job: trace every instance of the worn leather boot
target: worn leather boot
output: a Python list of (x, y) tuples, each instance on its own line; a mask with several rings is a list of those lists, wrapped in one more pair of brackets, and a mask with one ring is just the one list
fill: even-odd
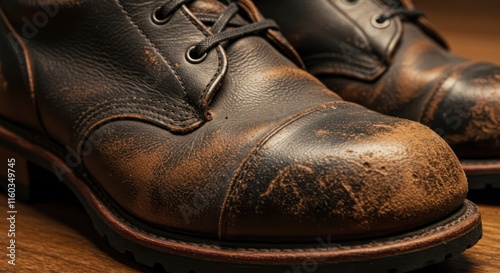
[(355, 102), (382, 113), (421, 122), (439, 133), (451, 146), (461, 160), (469, 179), (470, 188), (482, 189), (489, 185), (500, 188), (500, 67), (492, 64), (472, 62), (449, 52), (445, 42), (421, 12), (415, 10), (411, 1), (387, 0), (256, 0), (257, 5), (265, 15), (277, 20), (284, 34), (301, 55), (309, 72), (317, 76), (320, 80), (346, 100)]
[(342, 100), (300, 67), (299, 58), (278, 32), (273, 21), (263, 19), (251, 2), (173, 0), (169, 1), (105, 0), (13, 0), (1, 2), (0, 143), (18, 164), (8, 168), (21, 170), (23, 161), (27, 160), (28, 177), (18, 176), (16, 189), (20, 191), (37, 177), (37, 164), (57, 175), (80, 199), (99, 231), (119, 252), (131, 252), (138, 261), (147, 265), (163, 265), (168, 272), (293, 272), (314, 269), (318, 272), (370, 272), (405, 271), (443, 260), (475, 244), (481, 235), (480, 217), (476, 207), (465, 199), (467, 188), (466, 179), (459, 162), (448, 145), (434, 132), (420, 124), (382, 115)]

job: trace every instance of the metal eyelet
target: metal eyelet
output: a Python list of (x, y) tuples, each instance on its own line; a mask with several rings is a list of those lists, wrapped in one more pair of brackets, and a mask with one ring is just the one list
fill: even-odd
[(192, 55), (192, 53), (196, 46), (193, 46), (189, 48), (186, 53), (186, 57), (187, 61), (193, 64), (198, 64), (202, 62), (207, 58), (208, 54), (209, 53), (204, 53), (201, 57), (197, 58), (194, 58)]
[(159, 12), (162, 7), (157, 7), (152, 13), (152, 14), (151, 18), (154, 23), (158, 25), (162, 25), (166, 23), (170, 20), (172, 16), (169, 16), (165, 18), (158, 18)]
[(379, 22), (380, 15), (374, 15), (371, 19), (371, 23), (373, 27), (381, 29), (387, 28), (391, 23), (390, 19), (386, 19), (382, 22)]

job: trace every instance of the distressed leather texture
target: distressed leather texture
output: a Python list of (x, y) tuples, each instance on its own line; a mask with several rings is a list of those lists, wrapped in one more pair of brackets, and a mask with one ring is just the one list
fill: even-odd
[[(189, 235), (231, 241), (276, 242), (316, 242), (317, 238), (331, 236), (336, 240), (367, 238), (409, 230), (444, 218), (463, 204), (467, 190), (465, 175), (451, 149), (437, 134), (420, 124), (382, 115), (341, 99), (311, 75), (298, 67), (301, 62), (281, 34), (276, 32), (246, 37), (219, 46), (209, 52), (205, 61), (196, 65), (186, 61), (185, 55), (188, 48), (211, 34), (209, 26), (202, 24), (195, 14), (201, 10), (216, 13), (225, 7), (219, 1), (199, 1), (177, 10), (166, 24), (155, 25), (150, 16), (161, 1), (110, 0), (34, 1), (1, 1), (1, 30), (0, 119), (38, 134), (77, 154), (82, 159), (85, 172), (120, 209), (149, 226)], [(52, 3), (59, 3), (56, 14), (30, 38), (23, 37), (24, 20), (53, 7)], [(241, 18), (258, 21), (262, 18), (251, 2), (241, 1)]]
[(409, 18), (398, 16), (389, 19), (389, 23), (384, 28), (372, 21), (380, 15), (395, 9), (414, 10), (412, 1), (386, 0), (316, 0), (312, 1), (294, 0), (279, 0), (275, 1), (255, 0), (257, 5), (265, 15), (274, 19), (280, 24), (282, 31), (302, 57), (308, 70), (343, 98), (382, 113), (421, 122), (439, 133), (453, 148), (459, 157), (464, 159), (493, 158), (500, 158), (500, 67), (494, 64), (473, 62), (448, 52), (446, 44), (425, 17)]

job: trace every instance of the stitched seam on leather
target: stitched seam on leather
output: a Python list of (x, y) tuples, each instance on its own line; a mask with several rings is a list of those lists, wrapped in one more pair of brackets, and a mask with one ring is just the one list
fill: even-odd
[[(107, 111), (111, 108), (112, 108), (125, 105), (125, 106), (136, 105), (135, 109), (147, 109), (144, 107), (150, 107), (160, 111), (163, 111), (174, 114), (174, 116), (187, 117), (195, 117), (194, 115), (192, 116), (185, 114), (181, 114), (173, 111), (173, 110), (161, 108), (154, 105), (149, 104), (143, 105), (143, 103), (141, 102), (128, 102), (124, 101), (126, 102), (110, 102), (109, 104), (99, 108), (94, 109), (94, 111), (90, 112), (76, 129), (77, 130), (79, 129), (91, 120), (96, 116), (102, 114), (106, 114)], [(171, 118), (175, 121), (179, 121), (180, 119)], [(175, 107), (178, 108), (180, 107)]]
[(237, 170), (230, 184), (223, 204), (219, 221), (219, 240), (227, 236), (227, 225), (233, 209), (232, 205), (236, 196), (238, 193), (241, 180), (247, 173), (250, 167), (250, 163), (255, 157), (263, 146), (277, 134), (282, 130), (298, 120), (307, 116), (315, 113), (328, 107), (329, 108), (339, 104), (353, 104), (345, 101), (335, 101), (304, 110), (300, 113), (294, 115), (271, 130), (257, 143)]
[[(92, 133), (96, 131), (100, 128), (114, 121), (119, 120), (134, 120), (139, 121), (144, 123), (145, 121), (149, 124), (164, 129), (176, 131), (181, 131), (186, 128), (189, 130), (190, 126), (194, 128), (198, 126), (201, 120), (194, 118), (190, 122), (189, 120), (181, 121), (175, 123), (169, 122), (165, 122), (165, 117), (164, 113), (156, 113), (148, 110), (140, 109), (131, 109), (136, 110), (139, 114), (143, 114), (147, 113), (153, 116), (148, 116), (148, 119), (140, 118), (133, 115), (137, 113), (128, 114), (119, 113), (113, 116), (107, 115), (103, 118), (99, 119), (94, 123), (87, 127), (82, 128), (82, 130), (79, 136), (78, 135), (79, 139), (77, 147), (77, 154), (81, 156), (82, 147)], [(179, 127), (182, 130), (177, 130), (173, 127)], [(167, 124), (167, 126), (161, 125), (162, 122)], [(123, 109), (127, 110), (126, 108)]]
[[(128, 113), (119, 112), (113, 115), (113, 114), (108, 115), (108, 113), (103, 113), (102, 118), (97, 119), (97, 121), (89, 124), (89, 125), (82, 128), (82, 132), (86, 128), (90, 128), (104, 120), (113, 119), (113, 116), (119, 116), (121, 117), (132, 116), (137, 113), (146, 114), (150, 114), (149, 118), (153, 119), (156, 122), (164, 122), (170, 125), (177, 126), (181, 126), (190, 125), (192, 122), (192, 120), (199, 121), (194, 118), (182, 120), (173, 120), (176, 122), (165, 122), (165, 119), (172, 120), (172, 118), (165, 117), (164, 112), (160, 111), (155, 111), (154, 109), (150, 109), (130, 108), (127, 106), (121, 106), (121, 108), (117, 108), (116, 111), (129, 110)], [(134, 112), (130, 113), (130, 111), (138, 111)]]
[[(89, 107), (83, 112), (79, 115), (73, 127), (74, 130), (76, 126), (76, 125), (86, 120), (91, 113), (97, 111), (96, 108), (103, 105), (114, 101), (119, 102), (117, 101), (132, 100), (144, 100), (154, 102), (164, 103), (176, 108), (183, 109), (180, 107), (170, 103), (170, 102), (157, 99), (153, 99), (140, 97), (123, 97), (125, 98), (120, 98), (108, 100), (104, 100), (93, 105)], [(191, 106), (190, 105), (182, 101), (178, 102), (183, 103), (189, 106)]]
[[(107, 104), (111, 104), (115, 103), (118, 104), (122, 102), (120, 101), (125, 101), (129, 100), (134, 101), (143, 101), (156, 102), (162, 104), (166, 104), (170, 106), (184, 111), (189, 110), (188, 108), (184, 109), (180, 106), (170, 103), (170, 102), (157, 99), (153, 99), (141, 97), (125, 97), (121, 98), (113, 99), (109, 100), (105, 100), (87, 108), (77, 119), (73, 126), (73, 131), (76, 131), (81, 128), (81, 126), (89, 120), (96, 112), (100, 112), (102, 108), (99, 107)], [(192, 106), (183, 101), (177, 101), (183, 104), (190, 107)], [(109, 106), (105, 106), (105, 108), (107, 107)], [(140, 102), (135, 102), (138, 103)]]
[[(177, 126), (184, 126), (192, 124), (192, 120), (200, 121), (194, 118), (182, 120), (174, 120), (174, 122), (165, 122), (165, 119), (172, 120), (172, 118), (166, 117), (164, 112), (151, 109), (130, 108), (127, 106), (120, 106), (123, 108), (117, 108), (116, 111), (129, 110), (128, 114), (119, 112), (114, 115), (122, 117), (121, 118), (129, 116), (133, 116), (135, 113), (130, 113), (130, 110), (137, 111), (136, 113), (150, 114), (149, 118), (156, 122), (164, 122), (170, 125)], [(108, 115), (108, 113), (103, 113), (102, 118), (98, 118), (96, 122), (90, 123), (90, 121), (88, 126), (84, 126), (81, 130), (82, 131), (87, 128), (87, 129), (92, 127), (100, 123), (105, 120), (113, 119), (113, 114)], [(83, 134), (83, 132), (80, 133)]]
[[(142, 106), (141, 104), (135, 103), (127, 103), (125, 102), (123, 103), (112, 104), (95, 113), (89, 120), (81, 125), (76, 132), (79, 133), (89, 126), (98, 122), (103, 119), (102, 116), (104, 116), (104, 118), (112, 116), (114, 112), (118, 111), (118, 115), (119, 114), (127, 115), (130, 110), (133, 110), (145, 113), (150, 113), (159, 120), (168, 124), (171, 124), (175, 126), (184, 126), (189, 125), (188, 120), (200, 120), (196, 117), (193, 117), (185, 119), (177, 119), (169, 116), (168, 113), (177, 113), (171, 110), (162, 109), (152, 105), (146, 105), (153, 109), (149, 109), (138, 107), (134, 107), (134, 105)], [(111, 112), (107, 110), (111, 108)], [(164, 121), (167, 120), (167, 122)]]
[[(160, 111), (156, 111), (151, 109), (135, 109), (125, 105), (116, 109), (117, 113), (107, 112), (95, 117), (77, 131), (75, 131), (75, 137), (79, 139), (79, 148), (88, 134), (94, 129), (102, 123), (106, 123), (115, 120), (127, 118), (131, 118), (142, 121), (146, 121), (162, 128), (166, 128), (162, 123), (166, 124), (167, 130), (172, 130), (177, 131), (172, 127), (178, 127), (183, 128), (195, 125), (195, 123), (201, 121), (195, 117), (191, 119), (181, 120), (174, 120), (167, 115), (163, 109), (157, 109)], [(147, 117), (141, 119), (134, 116), (138, 113)], [(130, 113), (132, 111), (137, 111), (135, 112)]]
[[(77, 151), (78, 155), (81, 155), (81, 149), (91, 133), (97, 130), (101, 127), (113, 121), (118, 120), (130, 119), (144, 122), (145, 121), (158, 127), (165, 128), (161, 123), (167, 124), (167, 130), (172, 130), (177, 131), (172, 127), (177, 127), (184, 128), (196, 125), (196, 122), (200, 122), (201, 120), (194, 118), (186, 120), (170, 122), (164, 119), (173, 120), (164, 114), (164, 112), (144, 109), (137, 109), (129, 108), (125, 105), (124, 107), (115, 109), (120, 112), (116, 114), (110, 113), (103, 113), (95, 119), (96, 121), (92, 123), (88, 122), (88, 126), (82, 127), (76, 136), (78, 139)], [(138, 113), (147, 116), (147, 118), (139, 118), (135, 116)], [(130, 113), (131, 110), (138, 111)], [(126, 111), (126, 114), (120, 111)]]
[(141, 28), (137, 25), (121, 3), (120, 0), (115, 0), (115, 1), (126, 17), (127, 17), (129, 21), (138, 31), (146, 40), (155, 50), (169, 66), (173, 72), (175, 76), (179, 81), (181, 85), (183, 93), (184, 93), (185, 97), (185, 99), (188, 99), (188, 96), (186, 88), (184, 83), (181, 77), (173, 66), (159, 49), (144, 32)]
[[(77, 119), (76, 123), (79, 123), (81, 120), (86, 118), (91, 111), (96, 111), (95, 108), (96, 108), (107, 103), (114, 102), (114, 101), (119, 102), (117, 101), (132, 100), (144, 100), (154, 102), (164, 103), (177, 108), (182, 109), (181, 107), (170, 103), (170, 102), (158, 99), (154, 99), (134, 96), (135, 97), (124, 97), (112, 99), (108, 99), (95, 104), (87, 108)], [(177, 101), (187, 106), (191, 107), (192, 106), (183, 101)]]
[[(422, 122), (423, 118), (427, 116), (429, 109), (430, 105), (434, 102), (435, 102), (435, 98), (439, 93), (443, 92), (442, 88), (445, 82), (450, 79), (453, 74), (460, 72), (474, 64), (474, 62), (470, 61), (469, 62), (465, 62), (459, 65), (457, 66), (459, 67), (452, 68), (440, 79), (434, 88), (431, 92), (427, 101), (424, 105), (419, 116), (418, 122)], [(447, 90), (445, 91), (449, 91), (451, 90)]]
[[(317, 67), (324, 67), (328, 66), (335, 69), (340, 70), (348, 72), (347, 73), (351, 71), (354, 73), (361, 73), (366, 76), (371, 76), (375, 70), (376, 71), (377, 71), (384, 68), (375, 68), (371, 69), (364, 67), (339, 63), (332, 63), (328, 65), (326, 65), (323, 63), (319, 65), (311, 64), (307, 65), (310, 67), (315, 65), (316, 69), (321, 69)], [(308, 69), (314, 70), (314, 68), (310, 68)], [(366, 75), (368, 72), (370, 75)]]
[[(218, 49), (217, 47), (215, 50), (217, 54), (218, 60), (218, 67), (217, 71), (210, 81), (206, 86), (203, 92), (199, 95), (198, 105), (206, 107), (204, 106), (206, 105), (201, 105), (208, 91), (212, 85), (216, 80), (220, 74), (222, 70), (222, 58)], [(194, 19), (183, 9), (181, 9), (181, 11), (188, 19), (191, 23), (195, 26), (205, 35), (211, 35), (211, 33), (208, 33), (208, 31), (199, 26), (198, 22)]]
[[(387, 68), (384, 64), (378, 63), (378, 60), (370, 57), (373, 60), (377, 62), (372, 67), (364, 66), (360, 63), (366, 63), (368, 62), (363, 62), (358, 59), (348, 58), (340, 54), (331, 53), (327, 53), (326, 56), (319, 56), (320, 54), (308, 57), (308, 59), (304, 59), (308, 70), (315, 75), (337, 75), (358, 78), (364, 80), (372, 80), (381, 75)], [(332, 69), (338, 71), (331, 71)]]
[[(364, 63), (361, 59), (353, 57), (346, 57), (342, 54), (332, 53), (322, 53), (320, 54), (311, 55), (303, 59), (307, 62), (315, 62), (318, 60), (324, 62), (326, 58), (333, 62), (335, 66), (353, 67), (353, 68), (362, 70), (367, 71), (374, 70), (363, 64)], [(366, 56), (378, 62), (380, 60), (370, 57), (372, 56)], [(380, 64), (376, 64), (376, 66), (381, 66)]]
[[(138, 103), (118, 103), (116, 104), (110, 104), (100, 110), (102, 111), (97, 112), (93, 115), (91, 119), (90, 119), (79, 128), (80, 130), (87, 125), (96, 119), (101, 119), (102, 116), (106, 116), (116, 114), (124, 114), (124, 115), (128, 114), (128, 110), (133, 110), (149, 112), (155, 114), (162, 114), (159, 119), (167, 119), (171, 120), (175, 123), (176, 122), (183, 122), (194, 119), (198, 119), (196, 117), (185, 115), (178, 118), (172, 117), (164, 114), (171, 113), (176, 114), (173, 110), (158, 108), (152, 105), (145, 105), (151, 108), (147, 108), (142, 105)], [(125, 111), (126, 112), (120, 112)]]

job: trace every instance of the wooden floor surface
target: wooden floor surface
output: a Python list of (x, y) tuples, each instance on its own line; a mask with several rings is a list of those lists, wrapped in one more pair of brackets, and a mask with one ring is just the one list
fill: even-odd
[[(7, 222), (2, 218), (0, 228), (0, 272), (121, 272), (159, 272), (139, 265), (128, 257), (117, 253), (98, 236), (83, 209), (70, 195), (54, 198), (33, 204), (18, 204), (17, 225), (17, 265), (13, 271), (13, 267), (7, 267), (5, 253)], [(416, 5), (424, 10), (449, 41), (454, 52), (473, 59), (500, 63), (500, 1), (496, 0), (454, 0), (415, 0)], [(414, 273), (493, 273), (500, 272), (500, 191), (489, 190), (481, 192), (472, 192), (470, 198), (479, 204), (484, 219), (484, 237), (479, 244), (465, 253), (441, 264), (417, 271)], [(6, 211), (6, 197), (0, 194), (0, 211)]]

